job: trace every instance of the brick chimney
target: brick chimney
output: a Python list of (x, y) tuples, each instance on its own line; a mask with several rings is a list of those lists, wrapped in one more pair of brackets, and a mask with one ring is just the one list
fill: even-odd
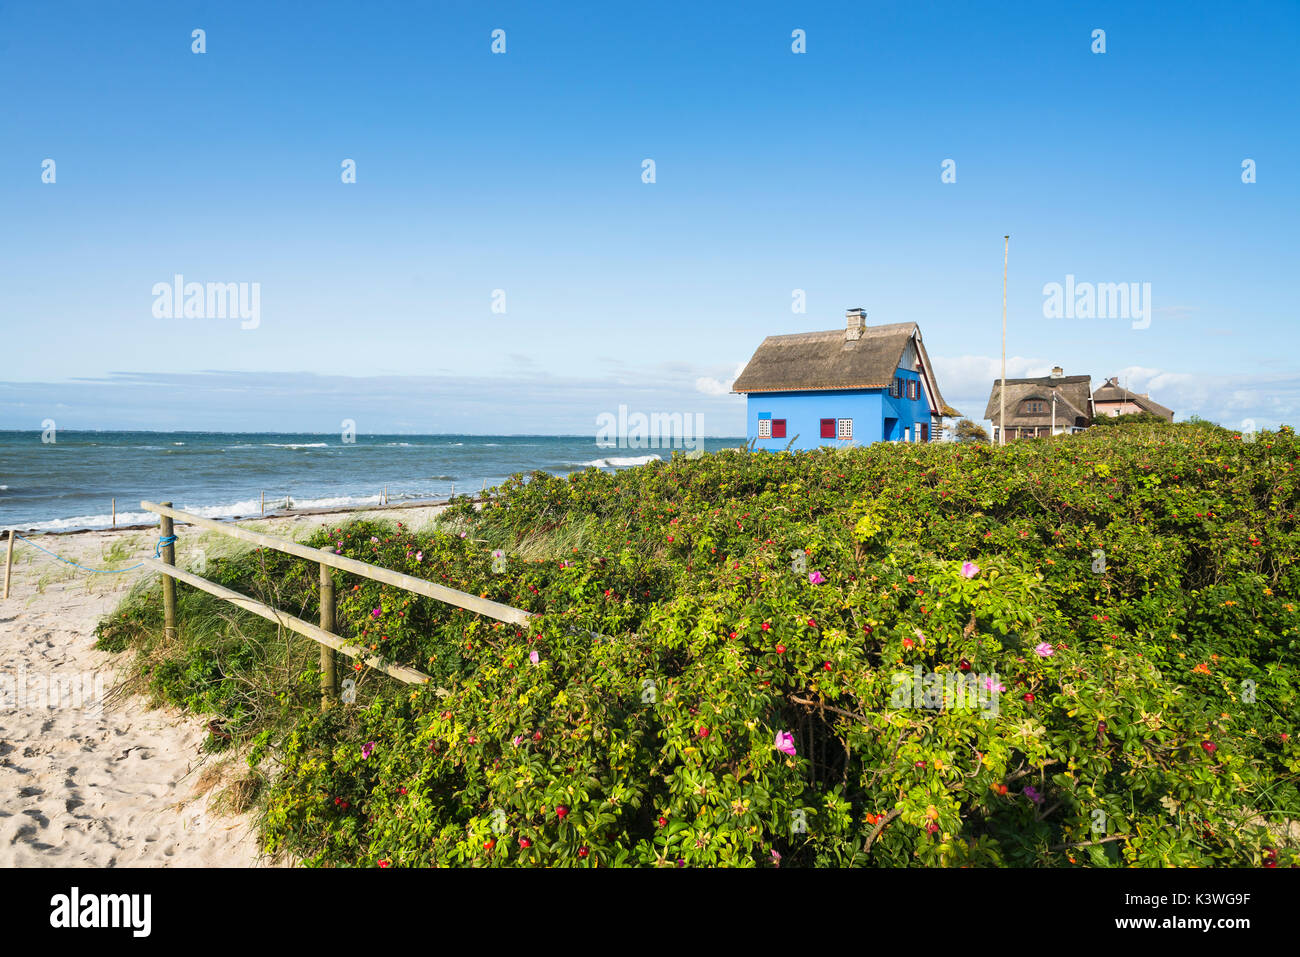
[(857, 307), (846, 310), (846, 330), (845, 337), (846, 341), (856, 341), (862, 337), (865, 327), (865, 320), (866, 314), (864, 308)]

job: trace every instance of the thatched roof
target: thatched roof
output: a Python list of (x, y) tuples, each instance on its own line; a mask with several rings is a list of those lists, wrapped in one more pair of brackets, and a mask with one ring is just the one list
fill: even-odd
[(944, 415), (955, 416), (960, 414), (945, 403), (938, 390), (931, 365), (915, 322), (864, 327), (860, 338), (848, 339), (843, 329), (766, 337), (731, 388), (734, 393), (825, 391), (833, 390), (889, 388), (908, 342), (914, 339), (922, 367), (921, 371), (933, 404)]
[[(1052, 394), (1056, 394), (1056, 421), (1059, 426), (1078, 417), (1090, 420), (1092, 414), (1089, 400), (1091, 392), (1090, 375), (1072, 376), (1006, 379), (1007, 427), (1025, 427), (1050, 426), (1052, 419)], [(997, 378), (994, 382), (984, 417), (999, 426), (1000, 397), (1002, 380)], [(1022, 413), (1018, 411), (1022, 401), (1039, 398), (1045, 402), (1045, 411), (1040, 413)]]
[(1172, 421), (1175, 412), (1152, 400), (1147, 394), (1133, 393), (1119, 386), (1115, 379), (1110, 379), (1093, 393), (1094, 402), (1107, 403), (1127, 402), (1135, 405), (1147, 412), (1164, 417)]

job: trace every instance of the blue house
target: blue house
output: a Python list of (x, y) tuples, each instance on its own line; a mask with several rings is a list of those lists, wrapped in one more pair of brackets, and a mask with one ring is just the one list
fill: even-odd
[(883, 441), (928, 442), (941, 439), (944, 418), (960, 414), (943, 401), (917, 325), (910, 322), (867, 327), (863, 309), (848, 309), (846, 329), (766, 337), (733, 385), (732, 392), (747, 395), (747, 435), (760, 450), (811, 449), (823, 445), (865, 444)]

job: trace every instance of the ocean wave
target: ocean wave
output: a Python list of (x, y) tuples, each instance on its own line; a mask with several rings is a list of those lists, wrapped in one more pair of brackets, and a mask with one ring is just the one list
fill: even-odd
[(322, 443), (263, 443), (264, 447), (298, 449), (309, 448), (328, 448), (328, 443), (320, 442)]
[(644, 456), (630, 457), (617, 457), (603, 458), (578, 464), (587, 467), (593, 466), (599, 468), (619, 468), (643, 465), (653, 461), (662, 461), (661, 457), (657, 453)]
[[(374, 506), (380, 504), (380, 496), (375, 494), (363, 496), (329, 496), (316, 498), (298, 499), (287, 496), (266, 501), (267, 512), (290, 508), (295, 510), (319, 508), (346, 508)], [(249, 499), (230, 503), (210, 505), (179, 504), (178, 510), (213, 519), (240, 517), (245, 519), (258, 517), (261, 513), (261, 499)], [(111, 513), (75, 516), (35, 523), (27, 527), (34, 531), (63, 531), (77, 529), (102, 529), (111, 527), (113, 519)], [(117, 512), (117, 526), (157, 523), (158, 517), (154, 512)], [(420, 496), (390, 495), (390, 499)]]
[(377, 494), (364, 496), (336, 496), (311, 499), (294, 499), (292, 507), (296, 509), (323, 508), (342, 508), (360, 506), (371, 506), (380, 504), (380, 496)]
[[(60, 531), (87, 528), (111, 528), (113, 518), (110, 512), (102, 514), (77, 516), (35, 523), (27, 527), (34, 531)], [(152, 523), (156, 523), (159, 517), (155, 514), (148, 512), (118, 512), (117, 517), (118, 526)]]

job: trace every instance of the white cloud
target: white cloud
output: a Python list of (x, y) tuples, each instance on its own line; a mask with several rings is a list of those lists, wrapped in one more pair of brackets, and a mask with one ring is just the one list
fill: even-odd
[[(940, 390), (946, 398), (950, 395), (982, 395), (986, 400), (994, 380), (1001, 377), (1001, 359), (978, 356), (964, 356), (953, 358), (935, 356), (932, 360)], [(1016, 356), (1007, 358), (1007, 378), (1035, 377), (1048, 375), (1056, 363)]]
[(726, 395), (730, 393), (732, 386), (745, 367), (746, 363), (742, 363), (735, 368), (730, 378), (724, 382), (714, 377), (700, 377), (695, 380), (695, 386), (696, 390), (707, 395)]

